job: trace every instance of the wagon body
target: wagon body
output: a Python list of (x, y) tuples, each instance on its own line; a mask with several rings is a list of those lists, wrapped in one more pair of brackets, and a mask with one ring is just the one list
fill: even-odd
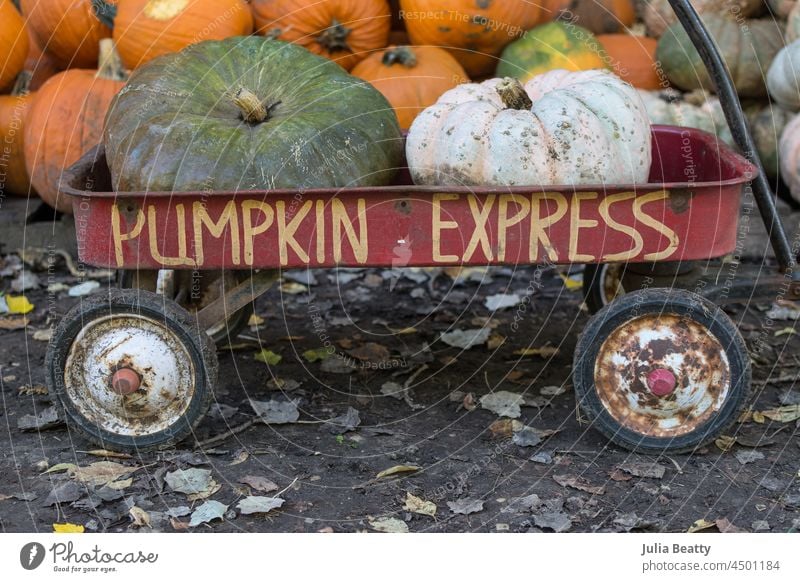
[(159, 192), (114, 193), (102, 148), (94, 149), (64, 175), (62, 192), (73, 197), (80, 259), (87, 264), (111, 268), (168, 269), (250, 269), (288, 267), (396, 267), (466, 265), (683, 261), (722, 256), (734, 250), (739, 206), (743, 188), (757, 172), (752, 165), (708, 133), (688, 128), (653, 126), (653, 162), (648, 184), (633, 185), (482, 187), (432, 187), (411, 185), (404, 170), (394, 186), (374, 188), (175, 193)]

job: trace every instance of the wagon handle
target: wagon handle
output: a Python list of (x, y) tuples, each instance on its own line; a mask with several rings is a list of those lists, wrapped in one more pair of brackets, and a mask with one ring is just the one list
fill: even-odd
[(791, 271), (795, 264), (795, 259), (783, 225), (779, 217), (771, 189), (751, 135), (736, 91), (727, 68), (713, 40), (699, 16), (688, 0), (668, 0), (677, 17), (697, 50), (713, 81), (727, 122), (735, 142), (748, 160), (756, 166), (758, 172), (752, 182), (753, 192), (764, 224), (769, 234), (771, 244), (782, 272)]

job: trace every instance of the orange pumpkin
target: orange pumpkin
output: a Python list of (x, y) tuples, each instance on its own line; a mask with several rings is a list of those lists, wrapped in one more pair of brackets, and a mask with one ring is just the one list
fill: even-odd
[(408, 129), (415, 118), (425, 108), (434, 104), (443, 93), (469, 80), (462, 66), (445, 50), (434, 47), (416, 47), (403, 46), (390, 48), (372, 54), (353, 69), (352, 74), (369, 82), (384, 95), (395, 110), (401, 129)]
[(25, 162), (33, 185), (45, 202), (62, 212), (72, 212), (71, 200), (58, 194), (58, 182), (63, 171), (79, 159), (81, 155), (101, 141), (105, 116), (113, 98), (125, 84), (120, 61), (111, 39), (104, 39), (101, 43), (99, 70), (71, 69), (58, 74), (47, 81), (36, 94), (31, 104), (26, 122), (24, 136)]
[(21, 8), (28, 24), (36, 36), (42, 48), (54, 58), (59, 67), (94, 68), (98, 60), (98, 44), (100, 40), (111, 36), (111, 29), (100, 20), (109, 20), (116, 0), (21, 0)]
[(601, 45), (600, 55), (608, 67), (620, 77), (634, 86), (641, 89), (650, 90), (660, 89), (663, 85), (657, 72), (658, 68), (655, 61), (655, 53), (658, 41), (652, 38), (633, 36), (622, 34), (597, 35), (597, 40)]
[(632, 0), (545, 0), (545, 10), (554, 18), (571, 21), (587, 29), (596, 34), (604, 34), (621, 32), (633, 25), (636, 15), (635, 7)]
[(0, 181), (0, 194), (9, 194), (17, 196), (27, 196), (30, 188), (30, 180), (25, 166), (23, 129), (32, 97), (28, 90), (31, 76), (29, 72), (25, 71), (19, 75), (11, 95), (0, 95), (0, 141), (7, 149), (5, 153), (4, 181)]
[(386, 0), (253, 0), (252, 4), (257, 33), (303, 46), (312, 52), (333, 60), (349, 71), (372, 51), (387, 46), (391, 23), (390, 7)]
[(28, 38), (22, 17), (10, 0), (0, 0), (0, 91), (4, 91), (12, 85), (23, 68), (28, 50)]
[(438, 46), (447, 49), (458, 59), (471, 77), (491, 74), (497, 65), (497, 57), (506, 45), (539, 22), (541, 11), (539, 4), (528, 0), (443, 0), (434, 4), (426, 0), (400, 0), (401, 14), (413, 44)]
[(28, 29), (29, 43), (29, 49), (25, 63), (25, 70), (31, 73), (32, 77), (30, 81), (30, 90), (35, 91), (39, 89), (45, 81), (57, 73), (61, 70), (52, 56), (42, 50), (37, 38), (30, 29)]
[(125, 66), (134, 69), (156, 57), (181, 50), (189, 45), (208, 40), (220, 40), (233, 36), (247, 36), (254, 30), (251, 8), (245, 0), (118, 0), (113, 35), (119, 53)]

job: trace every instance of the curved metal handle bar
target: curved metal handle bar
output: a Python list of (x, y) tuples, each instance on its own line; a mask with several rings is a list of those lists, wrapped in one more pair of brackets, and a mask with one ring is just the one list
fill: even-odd
[(741, 149), (747, 159), (759, 169), (752, 183), (753, 191), (764, 224), (768, 232), (773, 250), (782, 271), (788, 271), (794, 267), (795, 259), (784, 228), (777, 211), (772, 192), (747, 124), (738, 96), (727, 68), (713, 40), (699, 16), (688, 0), (669, 0), (670, 5), (698, 52), (709, 73), (714, 84), (727, 122), (737, 146)]

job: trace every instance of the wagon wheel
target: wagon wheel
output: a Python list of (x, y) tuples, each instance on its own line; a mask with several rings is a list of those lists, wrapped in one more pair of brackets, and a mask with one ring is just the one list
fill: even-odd
[(750, 361), (745, 343), (731, 319), (714, 304), (698, 295), (684, 290), (670, 289), (650, 289), (631, 292), (612, 302), (592, 317), (576, 346), (574, 362), (574, 385), (578, 403), (595, 428), (623, 447), (647, 452), (688, 451), (703, 445), (717, 437), (737, 419), (748, 398), (751, 376)]
[(594, 314), (617, 298), (625, 293), (622, 282), (624, 271), (626, 265), (621, 263), (612, 263), (610, 264), (587, 264), (584, 269), (582, 290), (585, 303), (590, 313)]
[(191, 315), (173, 302), (153, 293), (140, 290), (112, 290), (107, 294), (91, 297), (69, 311), (57, 327), (49, 344), (45, 362), (48, 389), (56, 394), (70, 426), (104, 448), (122, 450), (146, 450), (173, 445), (189, 435), (204, 416), (211, 402), (218, 366), (215, 350), (210, 337), (198, 331)]
[[(201, 309), (216, 299), (222, 294), (248, 278), (249, 274), (245, 272), (230, 270), (226, 271), (202, 271), (198, 272), (186, 271), (176, 272), (177, 279), (171, 299), (175, 300), (183, 307), (191, 312)], [(227, 345), (245, 329), (254, 310), (253, 304), (252, 303), (231, 314), (224, 320), (206, 331), (217, 346)], [(141, 289), (156, 292), (158, 271), (152, 270), (121, 270), (119, 277), (119, 287), (124, 288)]]

